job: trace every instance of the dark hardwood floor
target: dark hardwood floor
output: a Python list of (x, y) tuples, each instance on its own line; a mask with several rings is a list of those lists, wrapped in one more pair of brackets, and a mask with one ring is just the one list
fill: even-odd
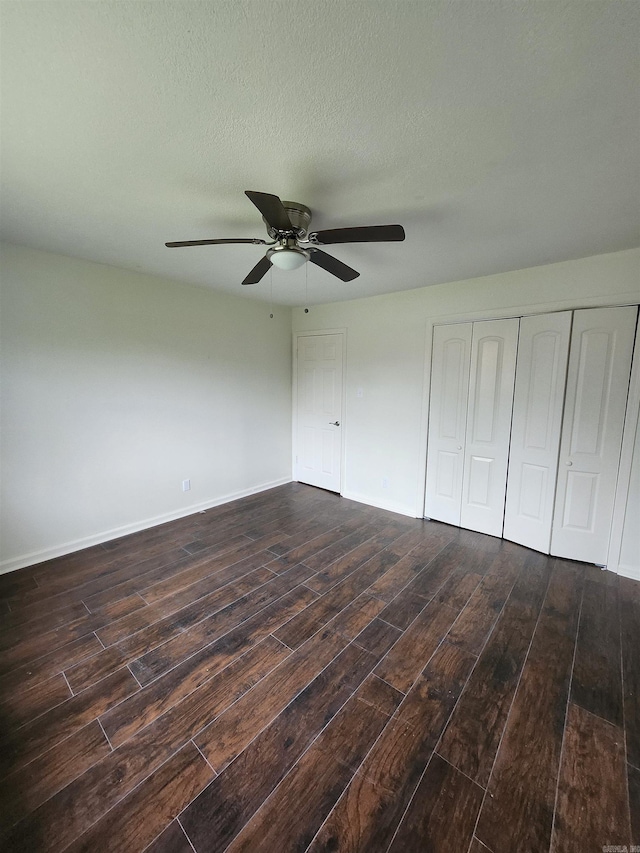
[(61, 851), (183, 853), (214, 851), (410, 853), (585, 853), (640, 843), (640, 584), (595, 568), (546, 557), (501, 540), (360, 505), (313, 488), (291, 484), (171, 523), (0, 577), (0, 847), (6, 851)]

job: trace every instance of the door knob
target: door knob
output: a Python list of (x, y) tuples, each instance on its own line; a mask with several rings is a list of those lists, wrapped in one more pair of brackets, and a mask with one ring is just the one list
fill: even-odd
[(567, 461), (566, 464), (566, 466), (570, 467), (573, 464), (572, 461)]
[(340, 426), (339, 420), (334, 422), (330, 422), (330, 425)]
[(462, 450), (462, 446), (460, 445), (458, 445), (457, 448), (457, 450)]

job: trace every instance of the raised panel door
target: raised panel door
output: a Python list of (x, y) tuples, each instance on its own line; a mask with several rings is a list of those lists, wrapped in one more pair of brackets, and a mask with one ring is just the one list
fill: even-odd
[(460, 525), (463, 471), (472, 330), (471, 323), (438, 326), (434, 327), (433, 341), (425, 504), (425, 516), (452, 524)]
[(513, 397), (513, 391), (519, 323), (518, 319), (493, 320), (473, 323), (469, 393), (467, 415), (461, 514), (461, 525), (466, 528), (496, 536), (502, 536)]
[(554, 517), (550, 553), (561, 557), (600, 564), (606, 563), (611, 526), (628, 390), (637, 311), (635, 307), (581, 309), (575, 312), (570, 350), (565, 411), (562, 433)]
[(517, 361), (504, 527), (503, 537), (536, 550), (549, 553), (567, 368), (572, 312), (561, 312), (521, 318)]
[(341, 480), (342, 389), (343, 338), (341, 334), (302, 336), (298, 338), (297, 365), (297, 414), (296, 473), (298, 481), (340, 493)]

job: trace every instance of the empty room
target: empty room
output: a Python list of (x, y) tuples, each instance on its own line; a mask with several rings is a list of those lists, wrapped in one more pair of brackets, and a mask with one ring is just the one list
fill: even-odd
[(627, 853), (640, 848), (640, 6), (633, 0), (353, 0), (0, 0), (0, 849), (9, 853)]

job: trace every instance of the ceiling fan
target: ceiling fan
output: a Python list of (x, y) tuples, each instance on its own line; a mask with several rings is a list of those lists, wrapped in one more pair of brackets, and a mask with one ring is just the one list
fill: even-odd
[(257, 263), (241, 284), (246, 285), (258, 283), (273, 265), (286, 270), (294, 269), (310, 261), (345, 282), (350, 281), (359, 276), (358, 272), (335, 258), (320, 250), (317, 246), (355, 242), (372, 242), (403, 241), (405, 237), (404, 228), (399, 225), (370, 226), (332, 229), (314, 232), (308, 231), (311, 220), (311, 210), (298, 202), (282, 201), (276, 195), (253, 191), (244, 192), (261, 213), (272, 242), (256, 238), (234, 238), (168, 242), (167, 247), (175, 247), (243, 243), (269, 246), (265, 256)]

